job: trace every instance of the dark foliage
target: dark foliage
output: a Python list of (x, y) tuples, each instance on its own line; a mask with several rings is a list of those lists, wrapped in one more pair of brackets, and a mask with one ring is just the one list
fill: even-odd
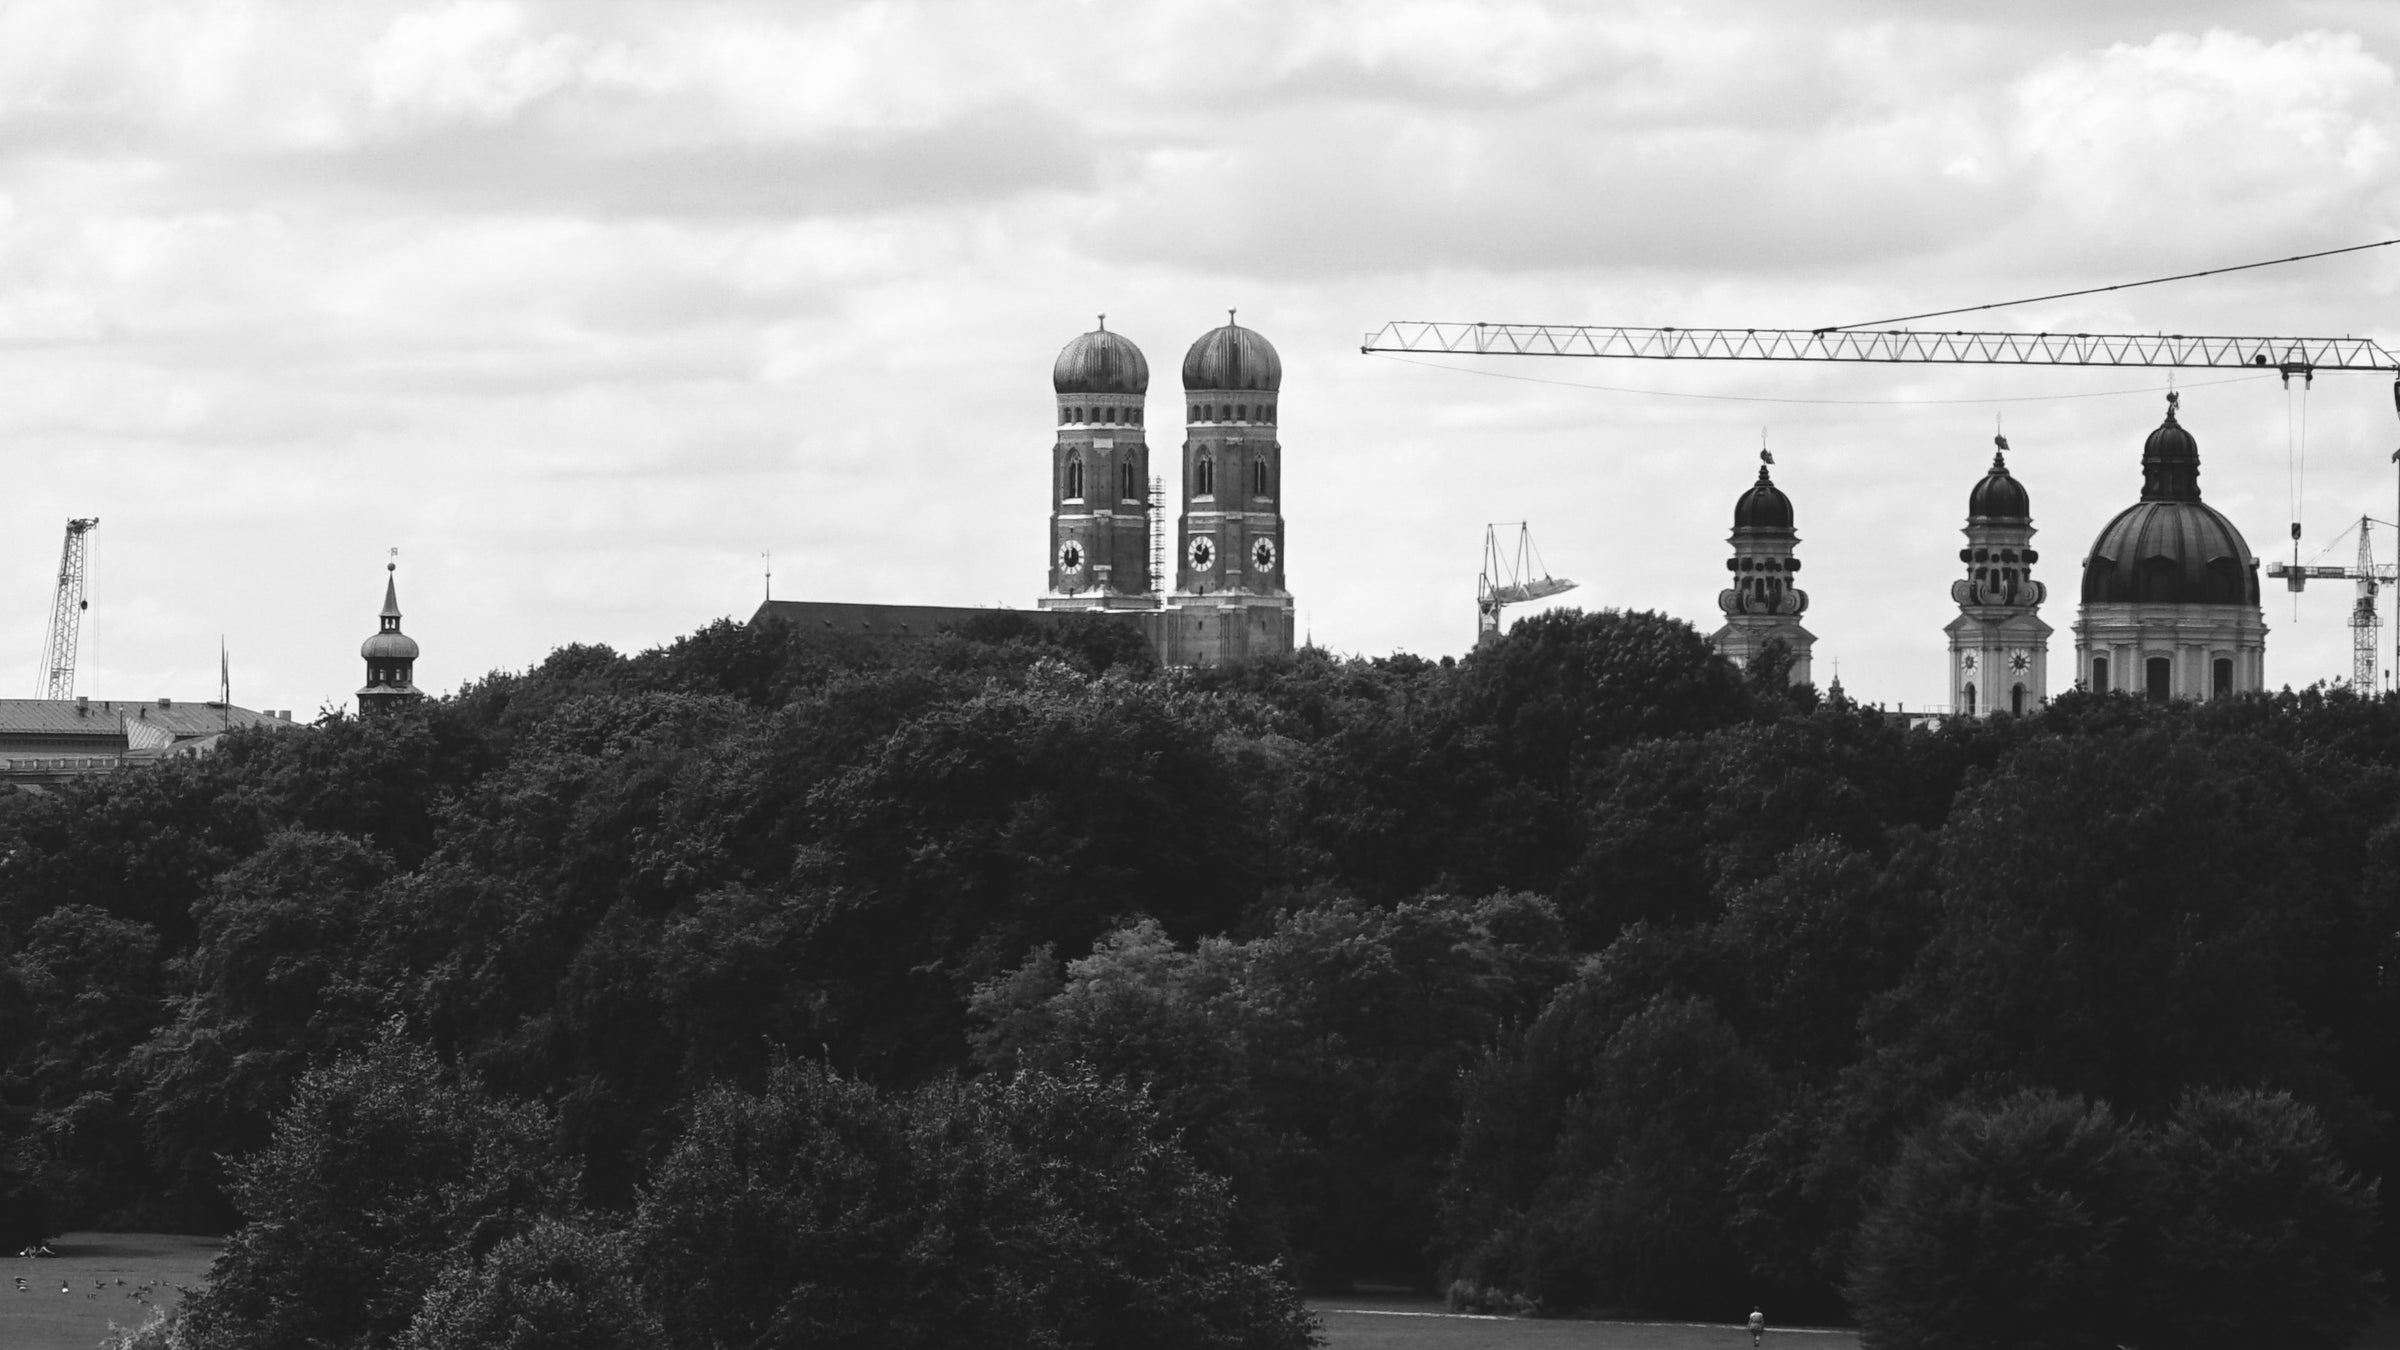
[[(1273, 1262), (1324, 1287), (1385, 1278), (1575, 1305), (1838, 1317), (1886, 1223), (1904, 1155), (1961, 1112), (2032, 1099), (2086, 1102), (2169, 1178), (2214, 1162), (2177, 1194), (2182, 1268), (2214, 1271), (2122, 1335), (2211, 1343), (2297, 1299), (2327, 1310), (2322, 1345), (2353, 1317), (2357, 1259), (2400, 1264), (2394, 1195), (2366, 1188), (2400, 1153), (2400, 701), (2317, 690), (2188, 706), (2068, 693), (2038, 715), (1920, 730), (1783, 680), (1771, 659), (1737, 672), (1684, 624), (1650, 613), (1547, 614), (1461, 661), (1293, 655), (1229, 668), (1161, 672), (1124, 624), (1053, 624), (995, 612), (934, 638), (890, 646), (719, 622), (652, 652), (574, 646), (401, 715), (226, 737), (216, 755), (0, 799), (0, 1226), (14, 1233), (112, 1220), (232, 1228), (265, 1260), (262, 1214), (335, 1209), (225, 1170), (224, 1155), (268, 1156), (300, 1084), (391, 1049), (379, 1028), (402, 1017), (463, 1121), (517, 1100), (533, 1203), (459, 1248), (449, 1219), (425, 1218), (408, 1241), (335, 1237), (326, 1261), (373, 1262), (410, 1295), (325, 1312), (397, 1338), (438, 1285), (420, 1345), (512, 1318), (569, 1341), (623, 1309), (617, 1238), (706, 1102), (761, 1101), (795, 1055), (825, 1066), (824, 1101), (850, 1100), (896, 1159), (990, 1196), (1006, 1151), (942, 1152), (891, 1113), (998, 1127), (997, 1085), (1020, 1073), (1138, 1083), (1150, 1112), (1225, 1189), (1160, 1182), (1209, 1211), (1235, 1266)], [(296, 1320), (233, 1267), (222, 1315)], [(2077, 1133), (2027, 1128), (2023, 1165), (2072, 1162)], [(2317, 1196), (2253, 1249), (2257, 1195)]]

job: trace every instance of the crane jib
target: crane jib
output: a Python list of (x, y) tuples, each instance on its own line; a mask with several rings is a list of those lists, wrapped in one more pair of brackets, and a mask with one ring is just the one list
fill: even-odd
[(2162, 334), (2018, 333), (1964, 331), (1733, 329), (1396, 321), (1366, 336), (1361, 352), (1584, 357), (1622, 359), (2129, 366), (2274, 370), (2286, 375), (2330, 371), (2400, 372), (2400, 358), (2372, 339)]

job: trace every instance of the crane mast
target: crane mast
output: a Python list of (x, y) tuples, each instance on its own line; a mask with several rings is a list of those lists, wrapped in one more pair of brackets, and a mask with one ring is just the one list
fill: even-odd
[(100, 523), (97, 518), (75, 518), (67, 522), (54, 603), (42, 662), (40, 698), (63, 700), (72, 698), (82, 617), (87, 608), (87, 534)]

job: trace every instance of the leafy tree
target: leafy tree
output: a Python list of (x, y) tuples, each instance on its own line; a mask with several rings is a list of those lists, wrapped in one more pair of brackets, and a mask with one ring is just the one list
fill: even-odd
[(445, 1071), (436, 1057), (393, 1024), (364, 1050), (307, 1073), (265, 1147), (234, 1162), (231, 1192), (247, 1222), (230, 1237), (205, 1286), (188, 1305), (189, 1335), (198, 1350), (275, 1345), (380, 1347), (394, 1344), (444, 1270), (528, 1229), (538, 1217), (564, 1212), (572, 1200), (573, 1178), (554, 1158), (549, 1118), (533, 1106), (491, 1098)]
[(1200, 1172), (1166, 1136), (1138, 1093), (1087, 1074), (1064, 1078), (1033, 1072), (968, 1084), (946, 1079), (892, 1100), (815, 1065), (784, 1064), (757, 1097), (719, 1088), (694, 1103), (691, 1126), (646, 1189), (631, 1232), (645, 1259), (646, 1289), (672, 1344), (696, 1346), (1059, 1346), (1278, 1347), (1310, 1344), (1308, 1321), (1293, 1292), (1270, 1268), (1239, 1263), (1226, 1245), (1224, 1185)]
[(197, 945), (174, 963), (175, 990), (165, 1025), (130, 1058), (140, 1115), (167, 1197), (189, 1216), (220, 1223), (231, 1217), (218, 1190), (218, 1154), (257, 1149), (309, 1061), (365, 1045), (389, 1010), (385, 994), (359, 971), (366, 915), (393, 862), (388, 856), (351, 837), (285, 829), (216, 879), (194, 909)]
[(1613, 950), (1560, 990), (1514, 1051), (1495, 1056), (1470, 1078), (1457, 1158), (1444, 1192), (1445, 1226), (1455, 1274), (1477, 1285), (1511, 1290), (1559, 1311), (1600, 1305), (1697, 1312), (1740, 1282), (1746, 1268), (1734, 1239), (1730, 1180), (1734, 1156), (1771, 1106), (1771, 1083), (1762, 1066), (1708, 1001), (1659, 993), (1643, 998), (1621, 973), (1640, 962)]
[(2146, 1288), (2155, 1302), (2143, 1321), (2151, 1342), (2200, 1350), (2240, 1350), (2269, 1344), (2315, 1350), (2344, 1346), (2370, 1320), (2376, 1301), (2364, 1266), (2375, 1221), (2375, 1185), (2358, 1177), (2337, 1155), (2314, 1113), (2287, 1093), (2220, 1091), (2187, 1094), (2159, 1135), (2160, 1176), (2155, 1201), (2159, 1274)]
[(402, 1350), (630, 1350), (650, 1350), (664, 1343), (664, 1334), (639, 1297), (636, 1263), (622, 1236), (559, 1219), (541, 1218), (524, 1233), (502, 1241), (479, 1261), (454, 1263), (428, 1293), (407, 1330), (395, 1343)]
[(2147, 1267), (2139, 1215), (2156, 1167), (2138, 1133), (2130, 1137), (2105, 1106), (2045, 1093), (2023, 1093), (1992, 1106), (1957, 1105), (1907, 1139), (1860, 1234), (1848, 1290), (1866, 1342), (1883, 1350), (2105, 1350), (2145, 1338), (2137, 1286)]

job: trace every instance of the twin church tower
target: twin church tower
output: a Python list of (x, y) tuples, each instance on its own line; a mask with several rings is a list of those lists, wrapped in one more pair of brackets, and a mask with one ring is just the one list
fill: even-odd
[[(2071, 685), (2098, 691), (2122, 691), (2159, 699), (2212, 699), (2263, 689), (2265, 636), (2256, 559), (2231, 521), (2200, 499), (2198, 442), (2178, 421), (2177, 395), (2169, 394), (2166, 419), (2144, 442), (2142, 497), (2103, 526), (2084, 560)], [(2031, 575), (2037, 562), (2029, 494), (2007, 468), (2005, 438), (1998, 437), (1991, 468), (1969, 493), (1964, 576), (1950, 587), (1960, 613), (1947, 625), (1951, 706), (1958, 715), (2026, 714), (2050, 697), (2046, 650), (2052, 629), (2038, 614), (2047, 589)], [(1793, 655), (1792, 681), (1809, 681), (1814, 635), (1799, 624), (1808, 596), (1791, 583), (1799, 568), (1791, 504), (1762, 465), (1758, 480), (1737, 500), (1728, 566), (1734, 581), (1718, 598), (1727, 620), (1711, 639), (1719, 651), (1745, 665), (1778, 639)]]
[(1048, 593), (1037, 602), (1042, 610), (1122, 613), (1140, 624), (1163, 664), (1211, 664), (1291, 651), (1294, 641), (1294, 600), (1286, 584), (1281, 459), (1277, 412), (1282, 373), (1279, 355), (1264, 337), (1229, 320), (1203, 335), (1188, 348), (1181, 369), (1186, 431), (1180, 448), (1182, 508), (1174, 535), (1173, 589), (1167, 592), (1162, 492), (1154, 492), (1145, 411), (1150, 369), (1137, 345), (1102, 325), (1066, 344), (1053, 366), (1058, 431), (1053, 448)]

